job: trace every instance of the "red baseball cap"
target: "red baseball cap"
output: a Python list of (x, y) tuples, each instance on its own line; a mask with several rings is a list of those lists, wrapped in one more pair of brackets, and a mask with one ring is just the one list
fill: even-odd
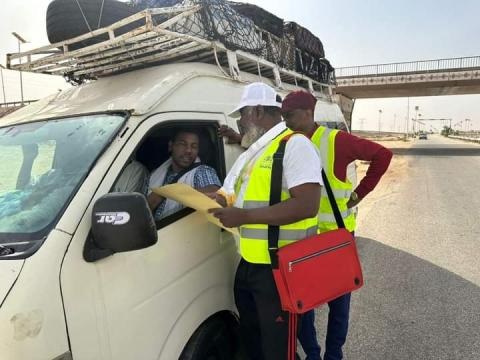
[(313, 95), (306, 91), (298, 90), (300, 91), (295, 91), (288, 94), (283, 100), (281, 109), (282, 113), (288, 112), (299, 109), (306, 110), (310, 110), (314, 111), (317, 100)]

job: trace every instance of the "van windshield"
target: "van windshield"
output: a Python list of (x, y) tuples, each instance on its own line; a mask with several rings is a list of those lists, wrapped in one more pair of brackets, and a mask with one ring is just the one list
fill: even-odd
[(75, 190), (86, 176), (97, 157), (116, 134), (124, 122), (125, 114), (97, 114), (92, 115), (20, 124), (0, 128), (0, 246), (4, 249), (10, 245), (40, 240), (53, 228), (61, 213), (73, 195)]

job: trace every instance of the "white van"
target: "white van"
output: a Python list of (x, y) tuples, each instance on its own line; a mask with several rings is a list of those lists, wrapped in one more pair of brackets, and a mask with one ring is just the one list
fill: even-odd
[[(0, 249), (4, 255), (0, 255), (0, 352), (2, 359), (187, 359), (204, 359), (206, 353), (217, 354), (213, 358), (228, 359), (233, 347), (236, 320), (232, 288), (238, 256), (230, 234), (207, 222), (201, 214), (185, 209), (157, 223), (154, 238), (150, 232), (142, 239), (117, 233), (101, 234), (100, 245), (92, 236), (92, 226), (97, 218), (92, 210), (101, 199), (104, 213), (121, 211), (117, 198), (101, 198), (109, 193), (125, 167), (134, 159), (152, 170), (167, 157), (166, 145), (173, 130), (179, 127), (199, 130), (204, 134), (200, 157), (216, 169), (221, 180), (242, 150), (236, 145), (224, 145), (216, 134), (219, 125), (226, 124), (236, 129), (236, 121), (226, 115), (237, 105), (245, 82), (258, 80), (252, 74), (242, 74), (243, 82), (223, 76), (216, 66), (200, 63), (163, 65), (113, 76), (70, 89), (26, 107), (0, 120), (0, 163), (5, 164), (0, 172)], [(125, 202), (137, 216), (131, 218), (125, 233), (137, 234), (148, 225), (148, 218), (140, 203), (127, 198)], [(319, 99), (318, 111), (341, 113), (335, 104)], [(286, 85), (279, 91), (283, 95), (295, 87)]]
[(218, 126), (224, 124), (236, 129), (236, 120), (226, 115), (237, 105), (245, 84), (261, 80), (275, 87), (282, 96), (302, 86), (314, 92), (319, 97), (315, 116), (343, 123), (342, 113), (328, 93), (319, 90), (311, 80), (300, 82), (303, 76), (289, 72), (279, 73), (275, 65), (256, 59), (252, 64), (273, 69), (270, 77), (236, 70), (228, 74), (220, 65), (192, 62), (164, 64), (101, 78), (53, 95), (19, 110), (0, 120), (0, 292), (0, 356), (1, 360), (134, 359), (234, 359), (237, 320), (233, 297), (233, 279), (239, 258), (233, 236), (205, 220), (204, 216), (190, 209), (184, 209), (154, 223), (144, 198), (137, 193), (113, 192), (124, 171), (133, 161), (151, 171), (167, 158), (167, 142), (178, 128), (194, 129), (201, 134), (200, 156), (203, 162), (213, 167), (222, 180), (242, 149), (236, 145), (226, 145), (217, 135)]

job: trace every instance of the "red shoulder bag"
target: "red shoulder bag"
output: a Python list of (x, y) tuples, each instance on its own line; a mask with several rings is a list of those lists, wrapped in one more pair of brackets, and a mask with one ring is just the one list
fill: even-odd
[[(281, 302), (283, 310), (290, 312), (289, 349), (289, 359), (295, 359), (296, 343), (296, 314), (302, 314), (347, 293), (354, 291), (363, 285), (363, 278), (354, 236), (346, 229), (331, 188), (323, 169), (322, 176), (335, 217), (339, 229), (311, 236), (278, 249), (279, 231), (279, 226), (268, 226), (268, 233), (269, 250), (274, 278)], [(270, 200), (270, 206), (281, 202), (281, 188), (283, 168), (283, 157), (288, 138), (281, 141), (280, 145), (273, 158)]]

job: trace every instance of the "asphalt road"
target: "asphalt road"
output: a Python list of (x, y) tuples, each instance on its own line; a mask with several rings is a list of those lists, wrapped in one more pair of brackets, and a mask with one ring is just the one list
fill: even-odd
[[(398, 360), (402, 359), (441, 360), (480, 360), (480, 146), (433, 135), (427, 140), (415, 140), (411, 147), (394, 149), (396, 168), (388, 172), (376, 190), (361, 203), (357, 230), (358, 244), (365, 280), (365, 286), (352, 296), (350, 333), (344, 351), (346, 360)], [(323, 348), (325, 335), (327, 308), (317, 309), (317, 320), (318, 337)]]

